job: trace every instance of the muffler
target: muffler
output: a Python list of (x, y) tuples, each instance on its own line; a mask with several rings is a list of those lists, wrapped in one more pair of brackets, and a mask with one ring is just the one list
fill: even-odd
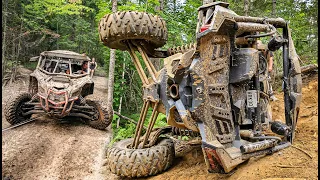
[(244, 145), (240, 146), (240, 149), (242, 153), (250, 153), (266, 149), (272, 147), (276, 146), (277, 140), (273, 139), (268, 139), (270, 140), (266, 140), (257, 142)]

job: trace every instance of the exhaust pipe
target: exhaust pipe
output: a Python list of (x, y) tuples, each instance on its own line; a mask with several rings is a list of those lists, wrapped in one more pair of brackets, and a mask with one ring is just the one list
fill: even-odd
[(268, 148), (276, 146), (277, 141), (273, 139), (269, 139), (271, 140), (266, 140), (254, 143), (252, 143), (240, 146), (240, 149), (242, 153), (250, 153), (255, 152), (260, 150), (264, 150)]

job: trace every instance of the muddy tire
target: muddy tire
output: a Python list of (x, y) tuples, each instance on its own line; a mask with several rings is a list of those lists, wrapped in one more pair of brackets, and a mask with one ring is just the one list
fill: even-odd
[(23, 93), (21, 94), (20, 94), (14, 98), (9, 100), (4, 110), (5, 117), (8, 122), (13, 125), (19, 123), (28, 119), (31, 117), (31, 114), (26, 116), (22, 115), (23, 111), (21, 108), (26, 105), (23, 104), (31, 100), (32, 96), (30, 93)]
[(104, 45), (108, 46), (109, 48), (122, 50), (126, 50), (127, 46), (122, 42), (125, 40), (130, 40), (128, 39), (137, 40), (143, 40), (144, 46), (150, 48), (154, 49), (162, 46), (166, 44), (167, 38), (167, 30), (166, 25), (164, 20), (158, 16), (153, 15), (145, 12), (140, 12), (128, 11), (126, 12), (119, 12), (105, 15), (100, 21), (99, 26), (99, 36)]
[(94, 116), (94, 120), (87, 120), (88, 125), (96, 129), (103, 130), (107, 128), (111, 123), (112, 120), (107, 112), (106, 107), (105, 109), (99, 101), (92, 100), (88, 100), (87, 98), (86, 103), (90, 106), (92, 106), (96, 109), (93, 110), (96, 112)]
[(133, 138), (120, 141), (114, 144), (113, 147), (107, 149), (106, 156), (107, 164), (107, 168), (113, 173), (119, 176), (128, 177), (143, 177), (155, 175), (160, 173), (168, 169), (172, 164), (174, 157), (174, 145), (172, 139), (159, 139), (157, 143), (153, 146), (149, 148), (141, 149), (131, 149), (127, 147), (132, 143)]

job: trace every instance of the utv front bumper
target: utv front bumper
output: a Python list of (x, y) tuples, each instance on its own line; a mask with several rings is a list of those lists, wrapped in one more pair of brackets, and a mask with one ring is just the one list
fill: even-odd
[(49, 89), (46, 95), (45, 95), (38, 93), (39, 98), (41, 107), (45, 110), (45, 112), (52, 116), (58, 117), (61, 118), (67, 116), (70, 112), (75, 101), (78, 100), (78, 97), (69, 98), (68, 92), (66, 91), (55, 91), (51, 89)]

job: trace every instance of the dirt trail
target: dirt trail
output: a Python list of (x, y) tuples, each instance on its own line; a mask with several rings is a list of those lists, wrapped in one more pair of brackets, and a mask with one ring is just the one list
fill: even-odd
[[(105, 131), (96, 130), (75, 119), (73, 121), (65, 122), (54, 120), (44, 116), (35, 121), (25, 125), (2, 133), (2, 179), (6, 178), (18, 180), (23, 179), (40, 179), (38, 180), (49, 179), (107, 179), (115, 177), (107, 172), (102, 173), (101, 167), (103, 159), (103, 148), (110, 140), (112, 136), (112, 132), (111, 127)], [(20, 82), (4, 88), (2, 92), (2, 107), (4, 107), (5, 103), (9, 98), (22, 91), (26, 91), (28, 82), (24, 83)], [(107, 79), (104, 77), (94, 77), (95, 87), (95, 99), (105, 100), (107, 93)], [(8, 127), (9, 125), (4, 118), (2, 112), (2, 128)], [(22, 68), (24, 74), (28, 74), (31, 72)]]
[[(290, 147), (272, 155), (255, 158), (251, 158), (247, 164), (240, 165), (232, 175), (214, 174), (208, 174), (201, 150), (195, 151), (183, 158), (175, 160), (173, 167), (166, 172), (157, 176), (147, 178), (154, 180), (186, 180), (184, 179), (193, 180), (221, 179), (248, 180), (257, 180), (271, 178), (274, 180), (277, 178), (298, 178), (310, 180), (311, 179), (318, 179), (318, 79), (316, 75), (307, 79), (303, 79), (303, 99), (300, 108), (301, 108), (298, 123), (296, 137), (293, 145), (302, 149), (312, 156), (312, 160), (310, 157), (294, 147)], [(275, 96), (279, 99), (272, 104), (273, 110), (273, 119), (284, 120), (283, 92)]]

